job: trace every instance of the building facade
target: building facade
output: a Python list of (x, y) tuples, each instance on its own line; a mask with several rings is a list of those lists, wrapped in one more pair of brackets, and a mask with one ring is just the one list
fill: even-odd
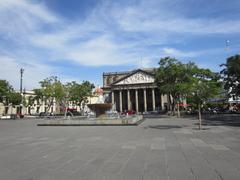
[(38, 114), (42, 112), (47, 112), (52, 113), (56, 111), (56, 104), (55, 100), (54, 100), (52, 105), (48, 105), (48, 101), (46, 99), (45, 101), (40, 99), (38, 100), (37, 101), (34, 97), (36, 96), (34, 92), (35, 91), (28, 91), (24, 90), (22, 94), (23, 100), (23, 104), (21, 105), (10, 105), (12, 104), (6, 105), (0, 104), (0, 115), (15, 114), (20, 114), (20, 108), (23, 110), (21, 110), (23, 115), (31, 115)]
[(153, 68), (149, 69), (139, 69), (131, 71), (121, 72), (107, 72), (103, 73), (103, 88), (105, 92), (109, 94), (109, 102), (116, 105), (116, 110), (119, 112), (129, 111), (132, 110), (138, 113), (163, 110), (167, 108), (167, 104), (168, 100), (166, 95), (162, 94), (157, 88), (156, 84), (154, 82), (154, 69)]
[[(8, 104), (10, 105), (5, 105), (2, 103), (0, 103), (0, 117), (3, 116), (13, 114), (20, 114), (20, 108), (22, 108), (22, 114), (25, 115), (38, 115), (41, 113), (48, 113), (59, 114), (59, 109), (63, 108), (58, 106), (55, 99), (54, 98), (52, 104), (50, 99), (44, 99), (46, 100), (41, 99), (37, 99), (35, 98), (36, 94), (32, 91), (26, 91), (24, 90), (22, 94), (23, 98), (23, 104), (21, 105), (14, 105)], [(78, 111), (79, 113), (84, 107), (84, 103), (82, 103), (80, 108), (77, 102), (71, 101), (67, 101), (67, 105), (69, 109), (74, 109)], [(87, 98), (86, 104), (92, 104), (97, 103), (98, 99), (98, 95), (96, 93), (92, 93), (92, 95), (88, 97)]]

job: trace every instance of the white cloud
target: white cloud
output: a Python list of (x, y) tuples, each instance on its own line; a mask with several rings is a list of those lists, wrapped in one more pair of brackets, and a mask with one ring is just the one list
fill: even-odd
[(148, 68), (155, 67), (153, 66), (157, 64), (154, 64), (152, 60), (146, 58), (143, 58), (139, 59), (136, 63), (137, 68)]
[[(139, 67), (144, 66), (152, 66), (155, 59), (165, 56), (171, 56), (183, 58), (191, 58), (203, 55), (217, 53), (221, 50), (214, 49), (200, 50), (185, 50), (171, 47), (171, 43), (179, 44), (181, 40), (190, 35), (228, 34), (239, 33), (240, 25), (240, 20), (228, 20), (221, 18), (210, 19), (202, 18), (192, 18), (182, 15), (181, 12), (170, 11), (168, 7), (173, 5), (181, 10), (181, 2), (174, 0), (170, 1), (166, 0), (140, 1), (136, 3), (128, 3), (124, 4), (112, 1), (103, 1), (88, 14), (85, 19), (71, 21), (58, 16), (41, 3), (31, 3), (31, 1), (19, 0), (9, 0), (5, 1), (0, 1), (0, 37), (10, 43), (10, 48), (0, 41), (0, 63), (7, 67), (0, 73), (1, 77), (8, 79), (15, 84), (16, 88), (19, 74), (19, 68), (26, 63), (34, 68), (26, 68), (26, 80), (30, 87), (35, 87), (38, 81), (56, 72), (54, 68), (46, 63), (50, 61), (58, 61), (62, 59), (67, 60), (80, 65), (92, 66), (115, 65), (126, 65)], [(11, 45), (17, 46), (17, 49), (13, 51)], [(5, 50), (7, 55), (1, 55)], [(70, 77), (64, 77), (64, 79), (73, 79)], [(28, 52), (34, 55), (29, 57)], [(153, 48), (150, 46), (159, 46)]]
[[(11, 0), (4, 3), (0, 3), (0, 18), (0, 22), (6, 22), (10, 17), (13, 21), (1, 26), (0, 33), (11, 34), (16, 34), (16, 36), (26, 38), (21, 41), (27, 43), (27, 46), (40, 48), (46, 51), (50, 60), (66, 59), (82, 65), (96, 66), (107, 65), (136, 64), (141, 55), (141, 51), (148, 53), (153, 53), (147, 49), (146, 45), (157, 44), (163, 44), (170, 40), (177, 41), (175, 33), (195, 33), (199, 34), (214, 33), (237, 33), (240, 27), (240, 22), (236, 21), (227, 21), (199, 19), (190, 19), (180, 16), (176, 13), (166, 11), (164, 1), (151, 1), (147, 3), (144, 0), (137, 4), (127, 6), (119, 7), (117, 3), (103, 2), (92, 11), (84, 20), (77, 22), (73, 22), (65, 21), (55, 15), (42, 4), (33, 4), (28, 1), (20, 0)], [(195, 57), (199, 52), (188, 52), (180, 51), (176, 49), (168, 47), (160, 47), (162, 55), (173, 55), (183, 57)], [(51, 32), (42, 31), (40, 27), (47, 22), (50, 27), (59, 27)], [(124, 40), (126, 39), (136, 36), (135, 40), (129, 41)], [(15, 14), (18, 18), (12, 18)], [(230, 25), (235, 24), (235, 26)]]
[(19, 18), (24, 18), (29, 19), (32, 21), (33, 19), (37, 19), (43, 22), (48, 23), (52, 23), (57, 21), (58, 20), (56, 16), (52, 13), (42, 4), (38, 4), (30, 3), (30, 1), (22, 0), (8, 0), (6, 1), (0, 1), (0, 9), (1, 13), (10, 14), (14, 14), (16, 20)]
[(131, 61), (134, 61), (134, 57), (130, 54), (127, 54), (123, 51), (125, 51), (126, 46), (118, 45), (112, 41), (110, 37), (104, 35), (100, 37), (92, 39), (80, 45), (75, 47), (71, 52), (67, 54), (68, 57), (76, 62), (80, 63), (80, 64), (96, 66), (107, 65), (116, 65), (130, 63), (131, 65)]
[[(169, 14), (162, 6), (154, 1), (152, 1), (147, 3), (143, 1), (137, 5), (123, 7), (119, 8), (116, 4), (107, 2), (101, 4), (83, 21), (68, 25), (66, 29), (61, 30), (52, 34), (40, 34), (32, 37), (33, 42), (40, 47), (47, 48), (52, 51), (53, 54), (56, 54), (55, 59), (56, 59), (60, 56), (83, 65), (97, 66), (106, 65), (135, 64), (141, 55), (140, 50), (146, 51), (147, 45), (158, 44), (163, 44), (171, 41), (178, 42), (180, 37), (176, 37), (176, 33), (188, 35), (189, 33), (196, 34), (227, 33), (238, 33), (240, 26), (240, 21), (233, 21), (217, 19), (192, 19), (180, 16), (176, 13)], [(161, 55), (173, 55), (181, 57), (195, 57), (202, 53), (196, 52), (188, 52), (166, 47), (161, 47)], [(124, 39), (124, 34), (128, 33), (131, 33), (125, 38), (132, 38), (132, 35), (137, 36), (136, 40), (119, 42), (118, 37)], [(80, 38), (79, 43), (73, 40), (77, 39)], [(144, 34), (135, 35), (142, 32)], [(231, 25), (235, 23), (235, 27)], [(97, 35), (93, 34), (97, 31)]]
[(48, 77), (53, 76), (58, 76), (58, 77), (63, 83), (80, 80), (80, 79), (76, 77), (72, 77), (65, 75), (61, 73), (61, 68), (57, 67), (58, 66), (53, 67), (42, 63), (35, 59), (31, 59), (34, 57), (29, 57), (23, 61), (19, 61), (19, 59), (15, 57), (11, 57), (6, 55), (0, 55), (0, 58), (1, 66), (5, 68), (1, 68), (0, 75), (1, 79), (5, 79), (10, 82), (10, 83), (14, 88), (18, 90), (20, 86), (20, 68), (24, 68), (23, 79), (23, 87), (27, 90), (33, 89), (39, 87), (39, 82)]
[(169, 48), (165, 47), (167, 48), (163, 48), (163, 55), (166, 56), (181, 57), (188, 57), (192, 58), (190, 57), (195, 57), (199, 55), (200, 54), (202, 53), (200, 52), (191, 52), (183, 51), (173, 48)]
[(57, 17), (52, 14), (46, 7), (41, 4), (34, 4), (24, 0), (9, 0), (5, 1), (0, 1), (0, 35), (1, 35), (5, 38), (14, 41), (22, 42), (27, 40), (27, 37), (31, 34), (35, 33), (43, 24), (55, 23), (58, 21)]
[(195, 19), (179, 18), (177, 17), (173, 19), (168, 19), (154, 18), (147, 20), (141, 20), (137, 18), (139, 17), (133, 17), (129, 19), (129, 17), (125, 18), (120, 17), (122, 18), (118, 20), (121, 26), (125, 31), (138, 32), (158, 32), (171, 34), (172, 33), (176, 33), (183, 34), (188, 33), (200, 35), (209, 34), (222, 34), (239, 33), (238, 29), (240, 28), (240, 22), (239, 20), (231, 21), (224, 21), (221, 19), (211, 20)]
[(53, 70), (47, 66), (38, 63), (31, 60), (24, 64), (22, 62), (18, 62), (14, 57), (4, 56), (0, 56), (0, 58), (1, 66), (5, 68), (1, 68), (0, 75), (1, 79), (5, 79), (9, 81), (16, 89), (18, 89), (20, 85), (20, 68), (25, 68), (23, 82), (23, 87), (27, 89), (31, 89), (35, 87), (39, 87), (38, 82), (51, 75)]
[[(141, 1), (137, 5), (130, 7), (121, 8), (114, 9), (113, 15), (115, 19), (119, 24), (125, 31), (136, 32), (146, 32), (150, 33), (157, 32), (163, 34), (181, 33), (204, 34), (224, 34), (239, 33), (240, 24), (240, 20), (227, 20), (223, 18), (193, 18), (187, 17), (181, 14), (182, 7), (181, 7), (184, 1), (174, 0), (168, 2), (163, 0), (158, 1), (152, 0), (154, 1)], [(178, 7), (179, 5), (178, 11), (174, 11)]]

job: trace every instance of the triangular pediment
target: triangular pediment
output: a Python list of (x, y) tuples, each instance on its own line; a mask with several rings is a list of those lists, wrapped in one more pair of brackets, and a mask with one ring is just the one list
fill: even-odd
[(113, 84), (115, 85), (119, 85), (134, 84), (139, 84), (150, 83), (154, 83), (154, 79), (153, 75), (150, 75), (150, 74), (143, 71), (138, 71), (126, 77), (115, 83)]

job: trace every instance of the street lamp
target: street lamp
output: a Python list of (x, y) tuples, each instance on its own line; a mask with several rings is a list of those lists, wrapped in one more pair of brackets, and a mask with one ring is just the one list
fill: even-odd
[(230, 40), (226, 40), (226, 51), (227, 59), (230, 55)]
[(22, 67), (20, 70), (20, 92), (22, 95), (22, 89), (23, 75), (24, 69)]
[(22, 67), (20, 70), (20, 90), (21, 98), (20, 111), (20, 116), (22, 114), (22, 110), (23, 98), (22, 88), (23, 76), (24, 69)]

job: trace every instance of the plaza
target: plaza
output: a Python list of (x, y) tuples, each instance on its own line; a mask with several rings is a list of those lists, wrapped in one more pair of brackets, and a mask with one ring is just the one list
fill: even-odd
[(194, 117), (188, 118), (177, 118), (166, 116), (160, 116), (156, 118), (146, 118), (144, 122), (137, 126), (118, 127), (114, 126), (82, 127), (40, 127), (35, 124), (48, 120), (33, 119), (15, 120), (0, 120), (0, 179), (11, 180), (74, 180), (78, 179), (83, 180), (143, 180), (188, 180), (192, 179), (205, 180), (240, 180), (240, 140), (239, 119), (235, 119), (238, 123), (217, 122), (213, 120), (208, 121), (204, 121), (204, 130), (197, 130), (197, 121)]

